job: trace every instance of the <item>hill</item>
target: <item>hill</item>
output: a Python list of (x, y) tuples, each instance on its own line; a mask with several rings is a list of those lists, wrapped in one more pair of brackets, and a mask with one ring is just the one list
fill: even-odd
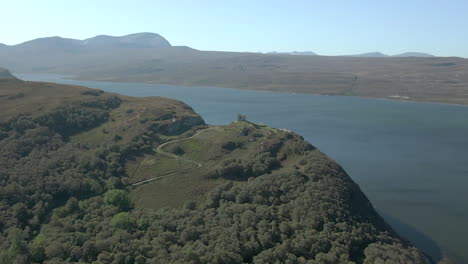
[(123, 36), (111, 36), (103, 35), (97, 36), (83, 40), (64, 38), (56, 36), (36, 39), (12, 46), (3, 46), (4, 49), (7, 48), (13, 51), (31, 52), (41, 50), (45, 50), (49, 52), (54, 52), (66, 50), (71, 52), (75, 52), (79, 51), (84, 52), (97, 48), (156, 48), (171, 47), (170, 43), (160, 35), (153, 33), (137, 33)]
[(7, 69), (1, 68), (0, 69), (0, 78), (14, 78), (14, 77)]
[(268, 52), (265, 54), (278, 54), (295, 55), (303, 55), (312, 56), (316, 56), (317, 54), (311, 51), (300, 51), (284, 52), (278, 52), (272, 51), (274, 52)]
[(0, 47), (0, 66), (6, 67), (14, 72), (25, 73), (49, 73), (62, 74), (76, 79), (102, 81), (153, 83), (195, 86), (207, 86), (329, 95), (352, 96), (459, 104), (468, 104), (467, 82), (468, 60), (455, 57), (425, 57), (418, 53), (386, 57), (379, 53), (368, 54), (363, 57), (335, 56), (315, 56), (229, 52), (201, 51), (185, 47), (172, 46), (158, 34), (143, 33), (121, 37), (98, 36), (87, 40), (62, 39), (57, 37), (36, 40), (13, 46)]
[(394, 55), (390, 55), (384, 54), (380, 52), (369, 52), (371, 53), (366, 53), (354, 55), (349, 55), (352, 57), (360, 57), (375, 58), (394, 57), (400, 57), (404, 58), (415, 57), (419, 57), (423, 58), (428, 57), (436, 57), (430, 54), (418, 52), (407, 52), (399, 54)]
[(425, 259), (421, 252), (396, 235), (375, 211), (366, 197), (341, 167), (298, 135), (288, 131), (242, 121), (225, 126), (206, 126), (201, 118), (182, 102), (158, 97), (134, 98), (87, 88), (5, 78), (0, 81), (0, 262), (6, 263), (320, 263), (424, 263)]
[(394, 57), (435, 57), (435, 56), (430, 54), (417, 52), (408, 52), (404, 53), (395, 55), (392, 56)]
[(389, 56), (380, 52), (370, 52), (368, 53), (359, 54), (353, 55), (349, 55), (347, 56), (354, 57), (360, 57), (377, 58), (387, 57)]
[(171, 47), (170, 43), (160, 35), (153, 33), (147, 33), (137, 33), (124, 36), (120, 37), (116, 37), (112, 36), (102, 35), (87, 39), (83, 40), (82, 43), (84, 46), (91, 47), (100, 47), (104, 48), (115, 47), (123, 47), (130, 48), (128, 47), (139, 48), (152, 48)]

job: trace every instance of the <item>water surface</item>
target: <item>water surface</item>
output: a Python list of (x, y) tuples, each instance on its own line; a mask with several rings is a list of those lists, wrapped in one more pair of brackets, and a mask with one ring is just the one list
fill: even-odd
[(192, 106), (209, 124), (220, 125), (227, 124), (236, 119), (238, 113), (246, 114), (250, 121), (267, 124), (273, 127), (290, 129), (301, 135), (344, 167), (350, 176), (359, 184), (376, 208), (394, 228), (422, 249), (434, 256), (440, 255), (441, 250), (456, 255), (468, 264), (468, 107), (451, 105), (394, 101), (374, 99), (249, 91), (223, 88), (187, 87), (146, 84), (112, 83), (66, 80), (54, 75), (44, 75), (18, 74), (23, 80), (48, 81), (81, 85), (133, 96), (163, 96), (181, 100)]

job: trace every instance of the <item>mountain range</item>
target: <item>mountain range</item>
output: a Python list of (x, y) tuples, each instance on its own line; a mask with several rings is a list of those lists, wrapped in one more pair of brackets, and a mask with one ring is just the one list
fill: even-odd
[(167, 40), (158, 34), (154, 33), (137, 33), (118, 37), (115, 36), (101, 35), (82, 40), (58, 37), (59, 36), (40, 38), (28, 41), (15, 45), (9, 46), (4, 44), (0, 44), (0, 48), (14, 50), (19, 50), (23, 52), (32, 52), (42, 50), (53, 50), (51, 49), (67, 51), (85, 51), (90, 49), (113, 48), (157, 48), (170, 47), (171, 45)]
[(399, 54), (394, 55), (390, 55), (384, 54), (380, 52), (369, 52), (371, 53), (367, 53), (352, 55), (347, 55), (345, 56), (356, 57), (363, 57), (374, 58), (393, 57), (422, 57), (420, 58), (429, 57), (434, 57), (436, 56), (427, 53), (415, 52), (407, 52)]
[(311, 51), (301, 51), (285, 52), (281, 52), (271, 51), (273, 52), (268, 52), (265, 54), (278, 54), (295, 55), (302, 55), (313, 56), (317, 56), (317, 54)]
[[(380, 52), (368, 52), (370, 53), (366, 53), (351, 55), (344, 55), (342, 56), (353, 57), (373, 58), (394, 57), (434, 57), (436, 56), (427, 53), (415, 52), (407, 52), (399, 54), (394, 55), (390, 55), (384, 54)], [(272, 52), (268, 52), (265, 54), (274, 54), (295, 55), (300, 55), (317, 56), (321, 56), (311, 51), (304, 51), (282, 52), (278, 52), (274, 51)]]
[[(34, 52), (42, 50), (49, 50), (54, 49), (60, 51), (60, 50), (72, 52), (82, 52), (93, 49), (114, 48), (166, 48), (171, 47), (170, 42), (160, 35), (155, 33), (144, 32), (142, 33), (136, 33), (123, 36), (118, 36), (100, 35), (83, 40), (58, 37), (59, 36), (41, 38), (35, 39), (11, 46), (0, 43), (0, 49), (18, 50), (22, 52)], [(367, 53), (350, 55), (345, 55), (343, 56), (358, 57), (434, 57), (434, 55), (418, 52), (409, 52), (393, 55), (389, 55), (378, 52), (371, 52)], [(272, 51), (265, 54), (307, 55), (308, 56), (318, 56), (318, 54), (311, 51), (303, 51), (281, 52)]]
[(6, 67), (14, 73), (44, 73), (65, 75), (75, 79), (98, 81), (151, 83), (192, 86), (205, 86), (329, 95), (355, 96), (459, 104), (468, 104), (468, 94), (465, 89), (468, 85), (468, 60), (456, 57), (433, 57), (427, 54), (413, 52), (390, 56), (377, 52), (348, 56), (319, 56), (312, 52), (270, 53), (203, 51), (184, 46), (173, 46), (163, 36), (153, 33), (138, 33), (125, 36), (117, 37), (103, 35), (83, 40), (52, 37), (33, 40), (12, 46), (0, 45), (0, 67)]

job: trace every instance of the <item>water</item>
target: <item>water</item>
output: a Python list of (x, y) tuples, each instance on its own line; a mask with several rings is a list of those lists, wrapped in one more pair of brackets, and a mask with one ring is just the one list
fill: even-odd
[(391, 101), (387, 100), (249, 91), (223, 88), (185, 87), (147, 84), (111, 83), (66, 80), (54, 75), (17, 75), (24, 80), (48, 81), (81, 85), (133, 96), (163, 96), (181, 100), (189, 104), (210, 124), (223, 125), (235, 120), (237, 113), (245, 113), (250, 121), (267, 124), (272, 127), (285, 128), (295, 131), (339, 163), (361, 187), (377, 209), (397, 231), (434, 257), (446, 252), (455, 255), (461, 260), (468, 263), (468, 165), (468, 107), (450, 105)]

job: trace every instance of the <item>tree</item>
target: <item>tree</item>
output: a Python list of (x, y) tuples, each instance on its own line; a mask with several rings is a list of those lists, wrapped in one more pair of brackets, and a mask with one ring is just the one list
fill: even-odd
[(113, 189), (114, 190), (109, 190), (105, 195), (105, 202), (109, 204), (113, 205), (117, 207), (122, 211), (127, 211), (132, 208), (132, 205), (129, 197), (127, 192), (125, 190)]
[(40, 263), (44, 260), (45, 256), (45, 246), (47, 245), (47, 241), (45, 236), (42, 234), (40, 234), (36, 236), (36, 237), (32, 242), (30, 246), (30, 250), (32, 259), (33, 260)]
[(131, 219), (130, 215), (126, 212), (121, 212), (113, 216), (110, 223), (113, 227), (127, 230), (131, 228), (133, 225), (132, 219)]

